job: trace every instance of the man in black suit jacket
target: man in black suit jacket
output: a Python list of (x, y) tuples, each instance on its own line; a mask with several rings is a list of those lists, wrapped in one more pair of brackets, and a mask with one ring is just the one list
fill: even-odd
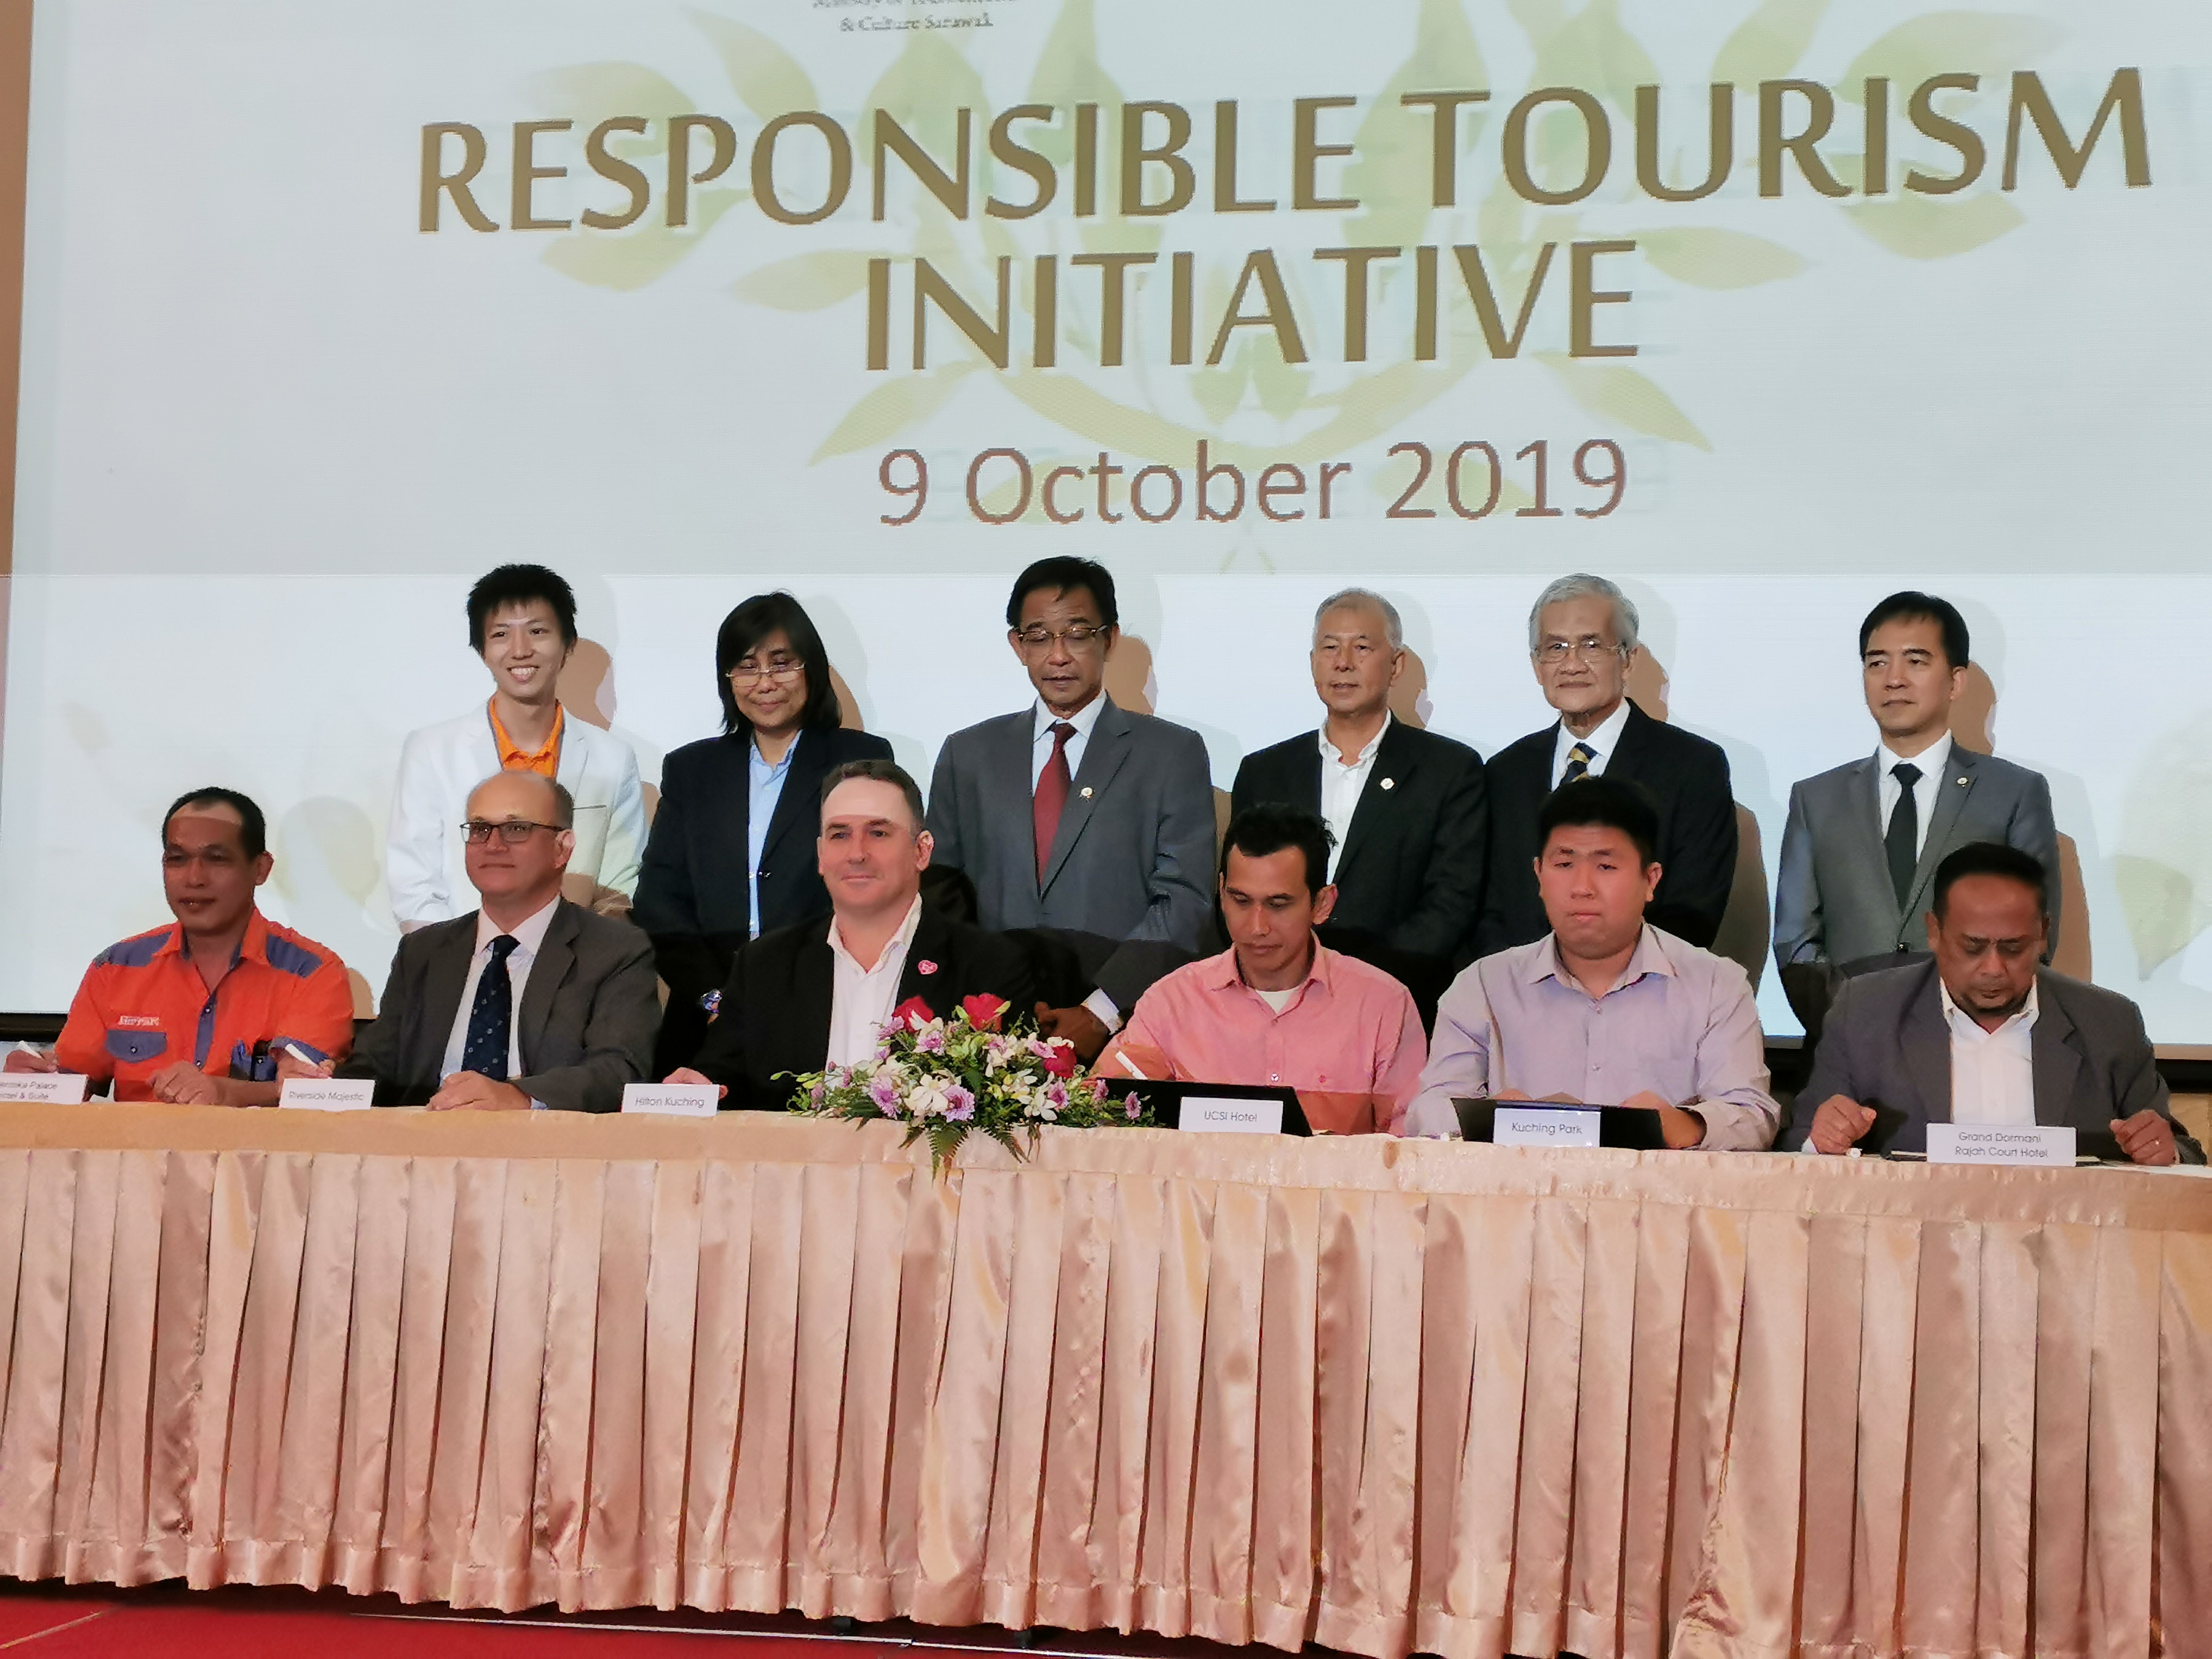
[(625, 1085), (645, 1079), (660, 1013), (649, 939), (629, 922), (595, 914), (561, 897), (561, 881), (573, 848), (573, 804), (562, 786), (532, 771), (505, 771), (477, 787), (466, 805), (465, 869), (483, 902), (476, 913), (422, 927), (402, 938), (374, 1021), (337, 1075), (375, 1079), (377, 1105), (428, 1105), (433, 1109), (562, 1109), (604, 1112), (618, 1110)]
[(1613, 583), (1578, 573), (1550, 584), (1531, 611), (1530, 647), (1536, 678), (1561, 720), (1507, 746), (1489, 761), (1490, 852), (1478, 951), (1484, 956), (1533, 941), (1549, 931), (1534, 876), (1538, 814), (1553, 788), (1585, 775), (1640, 785), (1659, 812), (1662, 880), (1646, 916), (1650, 924), (1704, 949), (1712, 945), (1735, 878), (1738, 839), (1727, 758), (1717, 744), (1646, 716), (1626, 696), (1626, 679), (1639, 645), (1637, 609)]
[(889, 760), (863, 760), (839, 767), (824, 783), (817, 860), (833, 900), (831, 917), (764, 934), (738, 951), (713, 1024), (693, 1066), (672, 1073), (671, 1082), (711, 1082), (723, 1085), (725, 1109), (776, 1109), (788, 1107), (793, 1091), (788, 1074), (819, 1071), (828, 1063), (854, 1064), (872, 1055), (880, 1029), (908, 999), (920, 998), (935, 1015), (948, 1017), (970, 995), (994, 994), (1006, 1002), (1009, 1018), (1027, 1014), (1032, 994), (1024, 955), (1012, 942), (923, 907), (919, 887), (932, 850), (918, 785)]
[(2168, 1097), (2137, 1008), (2123, 996), (2039, 967), (2048, 919), (2046, 872), (2033, 856), (2004, 844), (1981, 842), (1951, 853), (1937, 868), (1927, 931), (1933, 957), (1844, 980), (1829, 1010), (1813, 1071), (1779, 1146), (1836, 1154), (1856, 1146), (1873, 1152), (1924, 1151), (1930, 1122), (2063, 1126), (2113, 1134), (2131, 1160), (2148, 1164), (2204, 1162), (2203, 1150), (2171, 1120)]
[(1388, 696), (1406, 667), (1401, 623), (1395, 606), (1378, 594), (1354, 587), (1325, 599), (1316, 613), (1310, 659), (1316, 690), (1328, 711), (1323, 726), (1245, 757), (1232, 787), (1231, 817), (1265, 801), (1294, 805), (1322, 817), (1337, 839), (1328, 879), (1338, 889), (1333, 917), (1320, 931), (1324, 942), (1397, 975), (1436, 981), (1426, 997), (1412, 986), (1426, 1017), (1452, 971), (1472, 954), (1486, 854), (1487, 817), (1482, 760), (1473, 748), (1398, 721), (1390, 714)]

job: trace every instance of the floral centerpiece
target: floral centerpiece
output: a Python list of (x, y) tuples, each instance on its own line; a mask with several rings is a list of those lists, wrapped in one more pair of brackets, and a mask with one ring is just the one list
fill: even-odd
[(927, 1135), (937, 1169), (949, 1164), (969, 1134), (987, 1133), (1020, 1156), (1041, 1127), (1150, 1127), (1154, 1121), (1133, 1091), (1114, 1101), (1105, 1079), (1082, 1077), (1072, 1045), (1002, 1027), (1009, 1005), (994, 995), (968, 996), (951, 1018), (939, 1018), (917, 996), (899, 1006), (881, 1031), (874, 1055), (862, 1063), (796, 1075), (795, 1110), (860, 1121), (896, 1120), (907, 1124), (907, 1144)]

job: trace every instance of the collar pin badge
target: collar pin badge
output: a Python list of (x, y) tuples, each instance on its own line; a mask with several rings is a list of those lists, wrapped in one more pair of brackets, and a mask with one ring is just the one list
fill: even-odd
[(933, 975), (938, 972), (938, 964), (933, 960), (924, 959), (916, 963), (916, 971), (920, 975)]
[(1380, 781), (1380, 787), (1386, 792), (1394, 788), (1395, 781), (1393, 778), (1386, 777)]
[(1089, 799), (1092, 798), (1094, 792), (1092, 787), (1085, 787), (1079, 792), (1081, 799)]

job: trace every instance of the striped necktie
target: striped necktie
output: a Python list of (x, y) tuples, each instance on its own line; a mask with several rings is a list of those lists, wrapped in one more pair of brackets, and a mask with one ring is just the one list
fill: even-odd
[(1570, 750), (1567, 763), (1561, 779), (1561, 786), (1571, 783), (1588, 775), (1589, 765), (1597, 757), (1596, 751), (1586, 743), (1577, 741)]

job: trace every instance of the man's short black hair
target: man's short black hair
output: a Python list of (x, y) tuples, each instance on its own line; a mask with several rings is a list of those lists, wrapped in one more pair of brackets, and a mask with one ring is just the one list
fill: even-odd
[(918, 834), (926, 826), (922, 793), (912, 775), (893, 761), (884, 757), (868, 757), (846, 762), (833, 769), (824, 778), (819, 800), (823, 807), (833, 791), (845, 781), (865, 780), (888, 782), (902, 790)]
[(1107, 627), (1118, 627), (1118, 611), (1113, 576), (1103, 566), (1091, 560), (1069, 556), (1043, 558), (1031, 564), (1017, 577), (1007, 606), (1006, 617), (1009, 629), (1019, 629), (1023, 605), (1029, 593), (1044, 589), (1056, 593), (1079, 588), (1089, 593), (1097, 607), (1101, 623)]
[(258, 859), (267, 850), (265, 818), (261, 808), (246, 794), (224, 787), (212, 787), (188, 792), (171, 804), (161, 822), (161, 837), (166, 845), (168, 824), (179, 811), (188, 806), (228, 805), (237, 812), (241, 821), (241, 843), (248, 860)]
[(2048, 872), (2041, 860), (2024, 850), (2003, 843), (1980, 842), (1960, 847), (1946, 856), (1937, 866), (1932, 891), (1931, 907), (1939, 921), (1943, 919), (1950, 888), (1963, 877), (1992, 875), (2014, 880), (2031, 889), (2036, 896), (2039, 913), (2047, 923), (2049, 917)]
[(1966, 667), (1971, 659), (1968, 627), (1959, 610), (1946, 599), (1913, 589), (1893, 593), (1875, 605), (1863, 623), (1858, 635), (1859, 654), (1863, 658), (1873, 633), (1881, 626), (1897, 620), (1928, 620), (1938, 624), (1948, 667), (1956, 669)]
[(1628, 836), (1637, 848), (1643, 865), (1647, 867), (1657, 860), (1658, 814), (1649, 794), (1638, 784), (1598, 776), (1586, 776), (1561, 786), (1545, 801), (1539, 816), (1539, 856), (1557, 828), (1601, 826), (1618, 830)]
[(1249, 857), (1264, 857), (1295, 846), (1304, 855), (1306, 884), (1310, 894), (1317, 895), (1327, 884), (1329, 851), (1335, 839), (1326, 822), (1314, 811), (1286, 803), (1257, 802), (1237, 812), (1229, 823), (1224, 838), (1218, 873), (1225, 879), (1230, 853), (1233, 850)]
[(576, 607), (573, 591), (564, 579), (551, 569), (537, 564), (513, 563), (498, 567), (480, 578), (471, 589), (467, 600), (471, 648), (480, 655), (484, 648), (485, 630), (489, 618), (501, 608), (543, 601), (554, 611), (566, 646), (573, 648), (578, 638), (575, 622)]
[(728, 678), (742, 659), (775, 633), (781, 631), (803, 666), (808, 693), (799, 724), (804, 727), (836, 727), (841, 722), (841, 711), (824, 645), (805, 609), (793, 595), (780, 590), (748, 598), (734, 608), (724, 620), (718, 633), (716, 647), (716, 689), (722, 707), (725, 734), (750, 736), (750, 726), (736, 699)]

